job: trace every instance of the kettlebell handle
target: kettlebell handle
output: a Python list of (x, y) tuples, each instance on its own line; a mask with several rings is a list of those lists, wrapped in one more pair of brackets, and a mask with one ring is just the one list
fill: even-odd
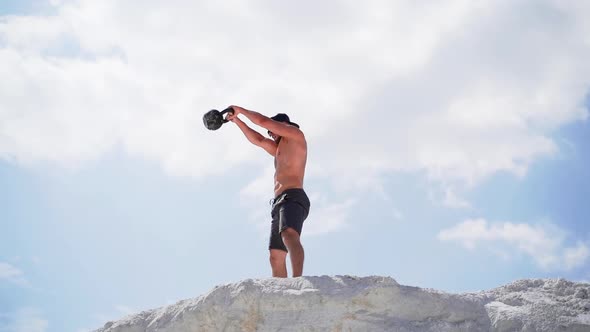
[[(231, 106), (229, 107), (219, 113), (223, 116), (226, 113), (234, 114), (234, 111), (232, 107)], [(224, 118), (223, 121), (223, 123), (228, 123), (226, 122), (230, 121)]]

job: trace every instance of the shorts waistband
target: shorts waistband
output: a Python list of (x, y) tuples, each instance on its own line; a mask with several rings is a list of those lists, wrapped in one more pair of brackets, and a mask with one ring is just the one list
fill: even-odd
[(304, 189), (302, 188), (290, 188), (285, 190), (275, 197), (275, 199), (281, 196), (285, 195), (289, 193), (305, 193)]
[(281, 202), (288, 194), (303, 195), (307, 196), (303, 188), (291, 188), (285, 190), (278, 195), (274, 198), (269, 201), (270, 205), (275, 205)]

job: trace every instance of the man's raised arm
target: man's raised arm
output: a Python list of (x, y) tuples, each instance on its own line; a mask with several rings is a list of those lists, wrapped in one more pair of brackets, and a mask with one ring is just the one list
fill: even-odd
[(248, 110), (238, 106), (231, 106), (234, 110), (234, 116), (237, 116), (237, 114), (242, 114), (255, 124), (264, 128), (274, 133), (279, 136), (291, 138), (302, 138), (303, 134), (298, 128), (284, 123), (272, 120), (272, 119), (254, 111)]
[(247, 138), (249, 142), (264, 149), (266, 151), (274, 157), (276, 153), (277, 145), (273, 140), (266, 138), (256, 131), (252, 129), (237, 117), (237, 114), (228, 116), (228, 119), (236, 124)]

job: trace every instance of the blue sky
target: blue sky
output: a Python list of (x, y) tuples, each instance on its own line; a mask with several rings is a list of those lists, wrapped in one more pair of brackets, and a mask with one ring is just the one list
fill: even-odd
[(302, 237), (306, 252), (304, 275), (386, 275), (404, 284), (456, 292), (489, 289), (520, 278), (562, 277), (579, 281), (590, 281), (590, 207), (585, 204), (590, 193), (590, 125), (588, 121), (590, 81), (589, 5), (583, 1), (558, 4), (551, 1), (442, 2), (368, 1), (362, 9), (337, 0), (323, 7), (307, 1), (285, 7), (258, 1), (228, 5), (180, 0), (163, 4), (128, 1), (4, 1), (0, 6), (0, 69), (0, 88), (0, 332), (82, 332), (100, 327), (108, 320), (203, 294), (222, 283), (270, 276), (267, 247), (269, 200), (272, 195), (272, 159), (263, 151), (249, 144), (231, 123), (212, 133), (202, 128), (201, 115), (208, 110), (236, 103), (270, 116), (283, 111), (300, 124), (308, 140), (309, 156), (305, 185), (313, 206)]

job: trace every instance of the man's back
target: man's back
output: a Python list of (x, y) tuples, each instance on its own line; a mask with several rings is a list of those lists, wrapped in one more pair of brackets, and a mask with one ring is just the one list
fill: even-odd
[(303, 188), (303, 184), (307, 157), (307, 144), (304, 136), (302, 134), (301, 138), (282, 138), (278, 144), (275, 156), (275, 173), (274, 180), (275, 184), (274, 189), (275, 197), (285, 190), (293, 188)]

